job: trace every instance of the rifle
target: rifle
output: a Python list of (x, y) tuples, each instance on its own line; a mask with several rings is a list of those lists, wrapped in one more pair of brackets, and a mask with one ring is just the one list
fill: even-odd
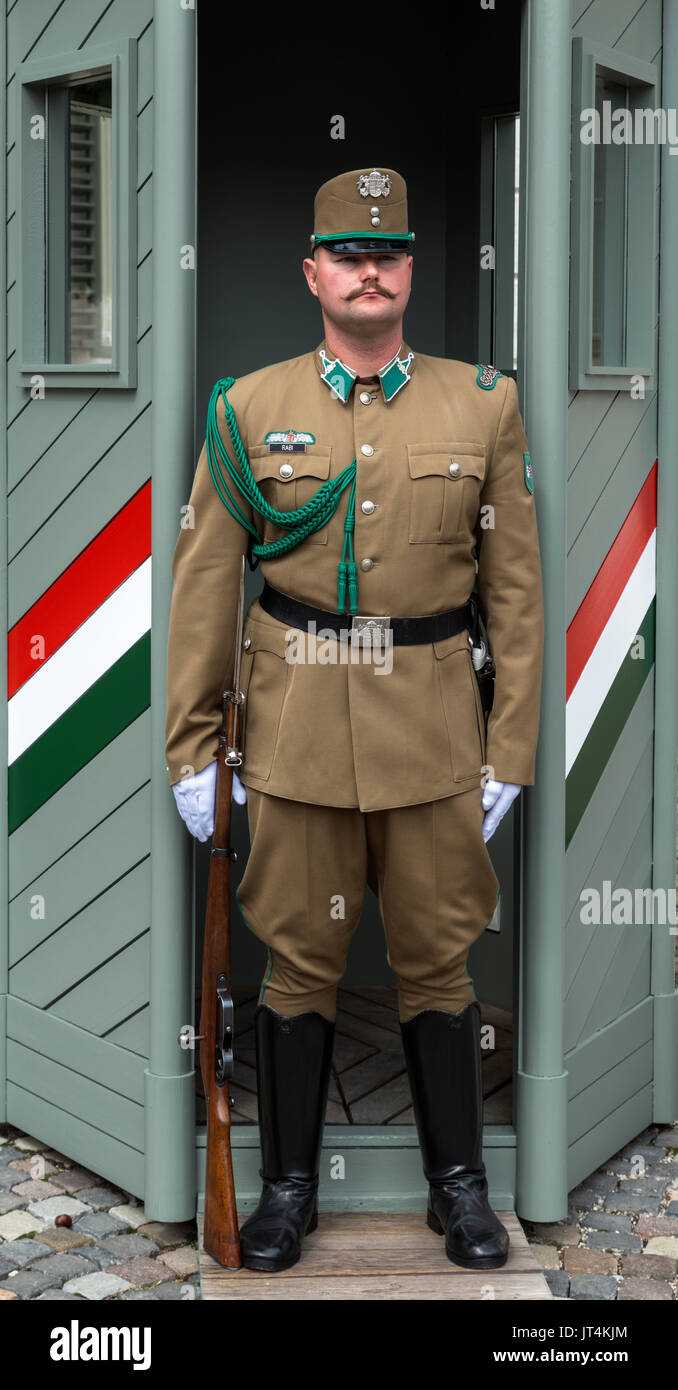
[(239, 689), (244, 601), (244, 579), (245, 559), (243, 555), (241, 572), (234, 669), (233, 690), (224, 691), (222, 699), (222, 721), (218, 746), (214, 820), (208, 888), (203, 956), (200, 1031), (200, 1064), (207, 1109), (207, 1131), (203, 1242), (206, 1252), (225, 1268), (238, 1269), (242, 1264), (239, 1237), (230, 1140), (231, 1108), (228, 1080), (233, 1074), (233, 1003), (231, 993), (230, 862), (238, 857), (230, 845), (233, 768), (242, 765), (242, 755), (238, 747), (243, 696)]

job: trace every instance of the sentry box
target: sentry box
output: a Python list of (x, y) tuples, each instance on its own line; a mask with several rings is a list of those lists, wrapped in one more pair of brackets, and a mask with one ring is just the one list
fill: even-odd
[[(205, 1132), (195, 1045), (208, 846), (193, 843), (176, 812), (164, 763), (165, 665), (173, 550), (202, 440), (212, 383), (312, 349), (322, 335), (301, 275), (314, 189), (331, 174), (376, 157), (404, 172), (416, 230), (416, 288), (407, 317), (407, 338), (418, 351), (492, 364), (516, 378), (530, 448), (543, 563), (546, 635), (538, 773), (490, 841), (501, 888), (497, 910), (469, 962), (486, 1027), (484, 1156), (495, 1206), (541, 1222), (565, 1216), (568, 1191), (651, 1122), (678, 1115), (675, 897), (678, 457), (678, 0), (531, 0), (455, 13), (454, 40), (409, 26), (357, 51), (354, 33), (317, 56), (304, 32), (241, 29), (216, 6), (134, 0), (16, 0), (3, 23), (5, 178), (2, 183), (5, 304), (0, 449), (8, 522), (0, 528), (9, 648), (7, 699), (8, 770), (0, 803), (7, 843), (0, 937), (1, 1115), (143, 1200), (149, 1217), (172, 1222), (192, 1217), (202, 1200)], [(348, 963), (324, 1140), (320, 1194), (324, 1209), (423, 1209), (425, 1188), (376, 901), (370, 891)], [(233, 1138), (238, 1204), (246, 1211), (259, 1192), (252, 1014), (264, 963), (234, 904), (235, 1047)], [(249, 846), (245, 810), (234, 807), (235, 890)], [(248, 572), (248, 603), (262, 581)]]

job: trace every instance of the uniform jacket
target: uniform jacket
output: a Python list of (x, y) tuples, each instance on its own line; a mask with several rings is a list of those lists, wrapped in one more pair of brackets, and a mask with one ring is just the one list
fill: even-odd
[[(501, 782), (533, 783), (539, 719), (543, 636), (541, 569), (531, 469), (514, 379), (500, 375), (483, 387), (477, 365), (415, 353), (404, 344), (373, 385), (361, 385), (323, 342), (318, 349), (238, 378), (228, 393), (255, 479), (266, 499), (279, 511), (299, 507), (357, 458), (354, 551), (358, 568), (359, 614), (428, 615), (465, 604), (477, 578), (480, 604), (496, 669), (494, 703), (486, 729), (466, 631), (431, 644), (392, 647), (392, 670), (378, 672), (376, 661), (321, 661), (320, 639), (304, 636), (306, 660), (288, 660), (292, 631), (253, 602), (245, 616), (241, 684), (244, 696), (242, 783), (281, 797), (370, 811), (434, 800), (479, 786), (483, 772)], [(222, 691), (232, 686), (239, 573), (250, 535), (231, 515), (215, 491), (203, 445), (174, 555), (167, 675), (166, 759), (170, 783), (201, 769), (216, 757)], [(337, 612), (337, 563), (341, 557), (348, 488), (329, 524), (280, 558), (261, 561), (262, 576), (279, 591), (321, 608)], [(230, 490), (265, 542), (286, 534), (260, 516), (229, 481)], [(273, 452), (268, 435), (291, 431), (313, 437), (302, 453)], [(235, 458), (219, 396), (216, 419), (229, 458)]]

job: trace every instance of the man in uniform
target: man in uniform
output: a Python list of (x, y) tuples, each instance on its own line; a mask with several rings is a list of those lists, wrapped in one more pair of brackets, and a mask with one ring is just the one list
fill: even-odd
[[(168, 657), (167, 766), (177, 805), (193, 835), (211, 835), (221, 692), (232, 685), (240, 561), (253, 537), (262, 546), (263, 592), (246, 614), (242, 646), (243, 764), (234, 795), (247, 796), (251, 852), (237, 895), (247, 924), (269, 949), (255, 1020), (263, 1189), (259, 1205), (240, 1230), (243, 1261), (249, 1268), (279, 1271), (298, 1261), (303, 1235), (316, 1227), (320, 1150), (332, 1055), (336, 994), (368, 881), (377, 890), (391, 964), (398, 976), (400, 1026), (429, 1195), (428, 1224), (445, 1237), (448, 1258), (467, 1268), (498, 1268), (507, 1258), (508, 1234), (489, 1205), (483, 1160), (480, 1008), (466, 964), (468, 950), (493, 917), (499, 887), (485, 842), (523, 785), (533, 784), (540, 701), (543, 619), (540, 562), (531, 464), (514, 381), (491, 367), (419, 354), (402, 339), (402, 317), (409, 298), (413, 259), (404, 180), (394, 170), (365, 168), (330, 179), (316, 193), (312, 254), (302, 263), (309, 289), (319, 299), (326, 337), (314, 351), (216, 385), (188, 511), (176, 545)], [(469, 598), (477, 581), (478, 600), (496, 670), (493, 706), (486, 724), (471, 653)]]

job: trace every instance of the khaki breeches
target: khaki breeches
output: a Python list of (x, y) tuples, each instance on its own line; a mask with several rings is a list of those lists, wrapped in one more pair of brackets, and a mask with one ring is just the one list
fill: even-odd
[(284, 1016), (315, 1009), (332, 1021), (336, 1015), (336, 988), (344, 973), (349, 944), (360, 916), (367, 882), (378, 894), (389, 963), (398, 976), (399, 1017), (404, 1022), (426, 1007), (457, 1012), (476, 996), (466, 965), (468, 950), (492, 919), (499, 885), (482, 834), (481, 786), (440, 800), (373, 812), (293, 801), (247, 788), (251, 848), (248, 862), (236, 895), (247, 925), (268, 947), (268, 960), (259, 998)]

